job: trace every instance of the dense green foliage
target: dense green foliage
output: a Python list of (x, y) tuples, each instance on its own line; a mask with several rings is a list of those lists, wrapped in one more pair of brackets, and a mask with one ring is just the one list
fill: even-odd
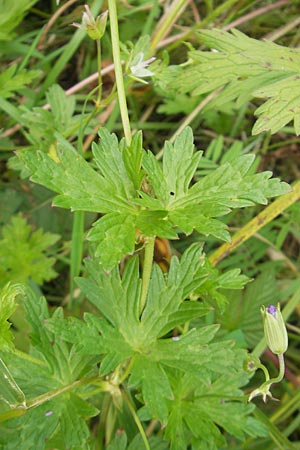
[[(256, 2), (190, 2), (175, 0), (164, 10), (165, 2), (141, 0), (122, 2), (95, 0), (85, 7), (82, 24), (78, 24), (84, 8), (75, 9), (66, 2), (21, 1), (17, 10), (2, 0), (1, 35), (0, 111), (2, 121), (0, 203), (0, 449), (75, 450), (147, 450), (291, 449), (299, 446), (298, 334), (300, 206), (297, 159), (299, 126), (299, 33), (285, 36), (297, 24), (298, 5), (261, 5), (264, 19), (253, 13), (254, 29), (249, 26), (246, 13), (256, 11)], [(276, 357), (266, 348), (260, 311), (261, 305), (282, 303), (283, 317), (291, 323), (288, 327), (290, 345), (286, 355), (286, 380), (271, 389), (281, 402), (248, 402), (249, 394), (263, 383), (260, 356), (276, 378)], [(280, 44), (261, 39), (264, 33), (277, 31), (282, 38)], [(235, 20), (246, 25), (243, 33), (229, 26)], [(93, 21), (108, 5), (109, 13), (105, 32), (106, 13)], [(112, 60), (115, 75), (106, 78)], [(94, 72), (92, 80), (76, 85)], [(176, 22), (184, 34), (176, 32)]]

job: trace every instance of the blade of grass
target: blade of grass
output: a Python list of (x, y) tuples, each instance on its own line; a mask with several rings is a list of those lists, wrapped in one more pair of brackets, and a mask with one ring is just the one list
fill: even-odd
[(231, 242), (222, 245), (209, 256), (210, 263), (214, 266), (251, 237), (261, 228), (280, 214), (300, 198), (300, 182), (297, 182), (293, 187), (293, 191), (287, 194), (281, 196), (268, 206), (261, 212), (237, 232), (232, 238)]
[(34, 39), (32, 43), (28, 49), (24, 58), (21, 62), (21, 63), (18, 69), (20, 71), (26, 67), (31, 58), (33, 58), (35, 53), (37, 52), (37, 45), (38, 43), (43, 30), (41, 29)]

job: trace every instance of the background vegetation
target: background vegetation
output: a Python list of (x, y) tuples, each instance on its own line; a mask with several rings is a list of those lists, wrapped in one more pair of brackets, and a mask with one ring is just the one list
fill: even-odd
[[(128, 229), (119, 228), (97, 247), (103, 230), (90, 232), (92, 224), (110, 209), (92, 208), (87, 197), (85, 213), (80, 213), (85, 197), (76, 198), (77, 192), (92, 192), (94, 180), (90, 172), (65, 158), (65, 172), (55, 172), (58, 142), (68, 152), (68, 141), (93, 168), (92, 142), (98, 142), (98, 130), (103, 143), (98, 148), (98, 155), (106, 153), (111, 161), (119, 154), (118, 145), (108, 132), (114, 132), (121, 141), (124, 131), (116, 90), (109, 17), (106, 31), (101, 39), (102, 88), (99, 94), (98, 56), (96, 43), (82, 30), (70, 25), (81, 21), (83, 5), (76, 1), (1, 0), (0, 30), (1, 66), (0, 82), (1, 164), (0, 195), (0, 286), (3, 290), (0, 311), (0, 348), (3, 361), (0, 388), (0, 417), (7, 420), (0, 423), (0, 448), (95, 449), (141, 449), (144, 445), (137, 423), (142, 423), (151, 449), (212, 449), (216, 448), (275, 449), (298, 448), (300, 442), (299, 345), (299, 261), (300, 233), (299, 136), (300, 132), (299, 1), (195, 1), (134, 0), (117, 2), (118, 18), (124, 79), (134, 145), (130, 147), (136, 163), (132, 178), (138, 186), (144, 176), (138, 161), (141, 144), (137, 130), (143, 130), (143, 149), (149, 149), (157, 158), (145, 157), (143, 169), (148, 175), (149, 186), (141, 188), (152, 198), (153, 189), (158, 200), (160, 173), (154, 162), (173, 152), (165, 141), (173, 143), (177, 158), (169, 167), (184, 167), (183, 173), (178, 169), (174, 179), (183, 179), (190, 167), (184, 165), (184, 157), (192, 159), (191, 126), (195, 147), (204, 153), (191, 170), (194, 186), (205, 176), (211, 176), (211, 186), (218, 186), (220, 173), (224, 184), (231, 186), (232, 174), (220, 169), (227, 163), (243, 171), (252, 154), (256, 157), (247, 175), (247, 183), (237, 185), (237, 205), (229, 204), (224, 193), (223, 213), (218, 201), (207, 214), (208, 228), (196, 226), (198, 209), (186, 210), (163, 228), (158, 215), (141, 218), (137, 228), (144, 232), (138, 237), (129, 222)], [(181, 260), (181, 286), (189, 295), (187, 278), (200, 302), (197, 312), (166, 330), (173, 338), (204, 326), (220, 328), (207, 358), (216, 353), (205, 375), (213, 371), (214, 396), (228, 395), (234, 404), (226, 413), (231, 421), (220, 415), (218, 405), (203, 401), (205, 390), (195, 375), (206, 362), (182, 347), (181, 362), (196, 372), (182, 375), (180, 363), (168, 362), (167, 373), (169, 384), (164, 383), (164, 376), (141, 360), (139, 370), (131, 374), (131, 384), (139, 387), (151, 372), (154, 382), (137, 392), (121, 385), (121, 395), (130, 397), (122, 406), (111, 386), (94, 384), (95, 370), (101, 362), (90, 352), (97, 339), (93, 327), (106, 331), (98, 316), (113, 314), (93, 300), (93, 289), (106, 293), (103, 298), (113, 306), (116, 296), (135, 288), (133, 280), (138, 271), (138, 262), (127, 255), (135, 251), (143, 255), (146, 235), (157, 224), (154, 260), (164, 273), (175, 273)], [(264, 344), (260, 305), (281, 302), (289, 334), (285, 380), (271, 390), (279, 402), (255, 400), (256, 407), (247, 404), (248, 394), (264, 380), (260, 371), (241, 380), (243, 351), (247, 349), (262, 360), (272, 374), (277, 375), (277, 360)], [(187, 385), (202, 399), (203, 410), (181, 409), (183, 429), (179, 430), (180, 421), (170, 405), (170, 390), (188, 399)], [(83, 259), (95, 255), (109, 272), (120, 260), (121, 282), (116, 272), (112, 277), (110, 293), (101, 277), (97, 279), (92, 261), (83, 266)], [(57, 380), (71, 391), (89, 376), (92, 383), (66, 402), (61, 394), (53, 407), (50, 397), (40, 398), (44, 393), (59, 389), (53, 380)], [(113, 352), (101, 360), (102, 383), (115, 368), (112, 361), (119, 356)], [(106, 1), (95, 0), (88, 3), (94, 17), (107, 9)], [(270, 170), (274, 176), (293, 186), (292, 192), (285, 184), (252, 176)], [(19, 418), (14, 413), (25, 399), (32, 399), (30, 412)], [(192, 258), (201, 258), (201, 247), (207, 256), (202, 273), (198, 273)], [(97, 166), (107, 179), (117, 177), (113, 167)], [(51, 350), (51, 336), (62, 336), (63, 345)], [(235, 342), (235, 349), (225, 354), (221, 342)], [(147, 75), (140, 63), (155, 55)], [(61, 187), (62, 180), (70, 185), (69, 200)], [(39, 362), (39, 352), (44, 355), (51, 373)], [(216, 375), (224, 354), (228, 364)], [(180, 228), (179, 238), (170, 231), (174, 224)], [(55, 200), (57, 207), (53, 207), (54, 190), (64, 198)], [(63, 308), (65, 316), (78, 318), (68, 323), (59, 307)], [(56, 407), (60, 418), (59, 425), (53, 418)], [(222, 244), (219, 239), (228, 240), (228, 230), (233, 242)], [(151, 209), (154, 204), (145, 196), (145, 205)], [(195, 345), (195, 338), (190, 334), (188, 345)], [(166, 360), (168, 349), (158, 349)], [(119, 310), (121, 324), (127, 313)], [(170, 263), (171, 255), (178, 257), (177, 263)], [(267, 198), (278, 196), (266, 207)], [(129, 239), (131, 228), (136, 246)], [(226, 378), (235, 381), (226, 388)], [(156, 288), (161, 283), (157, 270)], [(33, 157), (37, 149), (44, 156)], [(228, 216), (224, 208), (233, 208)], [(45, 295), (47, 304), (38, 299)], [(123, 223), (130, 213), (124, 212)], [(73, 178), (67, 179), (67, 168)], [(164, 335), (162, 327), (156, 334)]]

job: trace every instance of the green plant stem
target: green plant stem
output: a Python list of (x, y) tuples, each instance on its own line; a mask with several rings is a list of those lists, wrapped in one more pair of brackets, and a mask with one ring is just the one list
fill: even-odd
[(279, 368), (279, 372), (277, 377), (270, 379), (268, 371), (266, 369), (266, 371), (268, 374), (266, 377), (267, 378), (265, 382), (262, 384), (261, 388), (266, 387), (270, 388), (272, 384), (277, 383), (279, 383), (283, 379), (285, 371), (285, 367), (284, 356), (283, 354), (278, 354)]
[(122, 122), (125, 138), (127, 145), (130, 145), (132, 136), (129, 119), (126, 97), (123, 78), (122, 65), (120, 55), (120, 53), (118, 23), (116, 4), (116, 0), (108, 0), (108, 6), (110, 21), (110, 25), (112, 46), (113, 58), (115, 69), (115, 73), (118, 96), (119, 103)]
[(279, 365), (279, 372), (278, 376), (269, 380), (269, 383), (276, 383), (280, 382), (283, 378), (285, 373), (285, 366), (284, 355), (282, 354), (278, 354), (277, 357), (278, 357)]
[(129, 362), (125, 370), (119, 379), (119, 384), (121, 384), (129, 375), (131, 371), (132, 367), (134, 363), (134, 358), (132, 357)]
[(97, 39), (96, 41), (97, 53), (97, 59), (98, 77), (98, 91), (97, 106), (99, 109), (100, 105), (102, 96), (102, 83), (101, 64), (101, 44), (100, 39)]
[(257, 368), (262, 370), (264, 373), (266, 380), (267, 381), (271, 380), (270, 379), (269, 373), (267, 369), (263, 364), (259, 364), (257, 367)]
[(184, 8), (189, 3), (184, 0), (174, 0), (173, 2), (159, 22), (156, 32), (152, 39), (151, 46), (151, 53), (154, 53), (160, 40), (163, 39), (169, 28), (176, 19), (182, 8)]
[(122, 390), (123, 397), (128, 407), (138, 428), (144, 443), (146, 450), (151, 450), (150, 447), (145, 431), (142, 425), (130, 400), (127, 395), (126, 391), (124, 390)]
[(68, 303), (68, 310), (72, 309), (74, 301), (75, 279), (80, 273), (83, 254), (83, 241), (84, 227), (85, 213), (82, 211), (75, 211), (73, 214), (72, 235), (71, 242), (71, 251), (70, 274), (70, 297)]
[(142, 285), (140, 301), (140, 307), (139, 309), (140, 317), (144, 309), (146, 302), (147, 294), (150, 281), (151, 274), (153, 262), (154, 249), (155, 237), (148, 237), (146, 242), (145, 243), (145, 248), (144, 261), (142, 281)]
[[(32, 399), (27, 402), (27, 409), (30, 409), (38, 406), (64, 393), (78, 388), (78, 387), (86, 385), (99, 380), (99, 376), (94, 376), (87, 378), (83, 378), (63, 387), (53, 390), (41, 395), (36, 397)], [(105, 381), (103, 385), (106, 385)], [(103, 390), (107, 390), (105, 387)]]

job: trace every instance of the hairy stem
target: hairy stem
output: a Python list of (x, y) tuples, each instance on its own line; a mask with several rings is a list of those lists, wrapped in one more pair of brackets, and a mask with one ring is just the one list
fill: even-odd
[(118, 23), (116, 4), (116, 0), (108, 0), (108, 7), (110, 19), (110, 23), (112, 46), (113, 58), (115, 69), (115, 73), (118, 96), (119, 103), (121, 116), (125, 138), (127, 145), (130, 145), (132, 137), (128, 113), (124, 84), (120, 54)]

